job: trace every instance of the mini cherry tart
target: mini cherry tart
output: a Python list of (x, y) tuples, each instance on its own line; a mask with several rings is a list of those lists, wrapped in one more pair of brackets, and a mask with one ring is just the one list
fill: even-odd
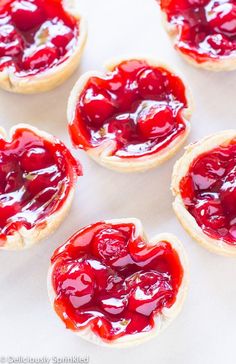
[(78, 81), (72, 91), (68, 105), (68, 114), (69, 130), (74, 146), (83, 149), (93, 158), (103, 166), (123, 172), (139, 171), (155, 167), (172, 156), (185, 140), (190, 129), (191, 102), (188, 91), (180, 78), (166, 67), (155, 61), (140, 59), (128, 59), (109, 64), (107, 73), (89, 72), (83, 75)]
[(72, 0), (4, 0), (0, 8), (0, 86), (9, 91), (24, 93), (31, 93), (49, 90), (63, 82), (75, 69), (78, 65), (86, 38), (86, 29), (84, 21), (77, 12), (75, 7), (76, 3)]
[(187, 282), (186, 259), (182, 244), (173, 236), (169, 234), (162, 234), (157, 236), (149, 242), (144, 234), (141, 222), (136, 219), (121, 219), (95, 223), (80, 230), (63, 245), (56, 250), (52, 258), (48, 278), (48, 289), (51, 302), (57, 314), (67, 327), (83, 338), (97, 344), (121, 347), (140, 343), (155, 336), (173, 320), (180, 310), (186, 293)]
[(188, 232), (198, 241), (210, 250), (220, 254), (231, 255), (236, 255), (236, 130), (231, 131), (225, 131), (209, 137), (195, 144), (189, 146), (185, 154), (176, 164), (174, 169), (172, 185), (173, 192), (176, 197), (174, 204), (175, 211), (181, 222)]
[(175, 48), (189, 61), (194, 65), (208, 69), (217, 71), (224, 70), (231, 70), (236, 68), (236, 4), (234, 0), (193, 0), (160, 0), (160, 4), (164, 17), (164, 22), (167, 30), (174, 42)]
[(11, 129), (10, 140), (5, 140), (5, 132), (1, 128), (0, 150), (0, 248), (9, 250), (26, 248), (34, 244), (54, 231), (65, 217), (70, 207), (72, 200), (77, 176), (81, 174), (81, 168), (79, 164), (72, 156), (67, 148), (59, 141), (50, 135), (28, 125), (20, 124)]

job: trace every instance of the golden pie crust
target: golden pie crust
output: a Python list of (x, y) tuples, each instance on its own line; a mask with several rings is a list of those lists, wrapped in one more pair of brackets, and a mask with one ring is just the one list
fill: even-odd
[[(105, 223), (110, 224), (114, 224), (133, 223), (136, 228), (136, 236), (142, 236), (151, 247), (161, 241), (166, 241), (171, 244), (171, 245), (177, 253), (179, 257), (183, 270), (183, 278), (174, 304), (169, 308), (164, 308), (160, 314), (156, 315), (155, 320), (155, 324), (152, 330), (146, 333), (141, 333), (129, 335), (126, 335), (112, 342), (105, 342), (91, 330), (90, 326), (80, 331), (73, 331), (76, 335), (92, 343), (102, 346), (120, 348), (128, 347), (138, 345), (151, 339), (156, 337), (158, 335), (174, 320), (181, 310), (187, 293), (189, 280), (189, 273), (188, 262), (185, 250), (182, 244), (174, 235), (168, 233), (158, 234), (149, 241), (147, 238), (140, 220), (135, 218), (122, 218), (120, 219), (106, 220)], [(48, 274), (48, 294), (52, 307), (54, 307), (54, 300), (56, 296), (55, 292), (52, 286), (51, 280), (53, 268), (53, 264), (49, 269)]]
[(73, 53), (65, 61), (60, 64), (34, 75), (21, 77), (16, 75), (14, 71), (10, 68), (7, 68), (0, 72), (0, 86), (1, 88), (10, 92), (26, 94), (38, 93), (51, 90), (62, 84), (65, 80), (69, 78), (79, 65), (86, 41), (87, 37), (87, 25), (85, 19), (78, 13), (76, 0), (63, 0), (63, 4), (66, 11), (76, 18), (78, 21), (79, 33), (77, 45)]
[(186, 175), (193, 160), (201, 154), (223, 145), (228, 145), (232, 140), (236, 138), (236, 130), (227, 130), (209, 136), (196, 143), (188, 145), (184, 154), (175, 164), (172, 176), (172, 182), (171, 186), (172, 192), (175, 198), (173, 205), (174, 210), (180, 222), (189, 235), (201, 245), (210, 251), (219, 254), (229, 256), (236, 256), (236, 246), (233, 246), (221, 240), (212, 238), (207, 235), (204, 232), (197, 223), (195, 219), (187, 210), (182, 199), (179, 187), (181, 179)]
[[(4, 240), (4, 245), (0, 246), (0, 250), (20, 250), (29, 248), (50, 235), (56, 230), (63, 221), (69, 212), (72, 203), (75, 190), (76, 178), (75, 179), (71, 181), (72, 185), (69, 192), (67, 197), (64, 201), (60, 208), (55, 212), (51, 214), (47, 217), (46, 224), (41, 227), (36, 225), (36, 226), (30, 229), (26, 229), (24, 226), (17, 231), (14, 232), (14, 234), (6, 236), (6, 240)], [(27, 124), (18, 124), (13, 127), (10, 130), (9, 136), (8, 140), (11, 140), (16, 130), (22, 128), (27, 128), (28, 130), (32, 130), (35, 134), (50, 142), (55, 142), (55, 138), (51, 135), (32, 126)], [(0, 136), (6, 140), (6, 133), (4, 129), (0, 127)]]
[[(186, 125), (185, 131), (164, 149), (155, 153), (149, 154), (139, 157), (130, 157), (122, 158), (112, 155), (112, 152), (114, 148), (114, 141), (110, 140), (103, 143), (100, 146), (86, 150), (87, 154), (98, 163), (104, 167), (120, 172), (142, 172), (156, 167), (167, 161), (169, 159), (176, 153), (185, 142), (190, 132), (190, 120), (194, 108), (193, 103), (192, 95), (189, 88), (185, 85), (185, 93), (187, 101), (187, 107), (182, 110), (182, 115), (185, 121)], [(86, 84), (91, 77), (101, 77), (105, 75), (101, 72), (91, 71), (82, 75), (76, 83), (71, 92), (68, 103), (67, 114), (68, 124), (72, 123), (78, 99), (83, 91)], [(157, 67), (161, 67), (178, 76), (183, 81), (182, 75), (181, 77), (167, 65), (149, 57), (139, 57), (135, 56), (133, 57), (116, 59), (109, 62), (105, 66), (105, 71), (113, 71), (115, 67), (124, 61), (135, 59), (138, 60), (145, 60), (150, 66)]]

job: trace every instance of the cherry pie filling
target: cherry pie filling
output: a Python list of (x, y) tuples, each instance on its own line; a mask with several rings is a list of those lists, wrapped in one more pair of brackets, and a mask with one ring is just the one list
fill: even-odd
[(197, 157), (192, 163), (187, 174), (180, 182), (180, 190), (185, 206), (189, 212), (195, 219), (197, 223), (206, 234), (212, 238), (222, 240), (227, 243), (232, 245), (236, 245), (236, 140), (233, 140), (229, 145), (216, 148)]
[(166, 13), (168, 22), (172, 25), (178, 26), (178, 37), (176, 47), (183, 53), (192, 57), (199, 63), (203, 62), (210, 58), (213, 59), (226, 58), (232, 55), (236, 55), (236, 2), (233, 0), (177, 0), (161, 0), (161, 8)]
[(148, 246), (141, 236), (135, 237), (135, 226), (131, 223), (112, 224), (100, 222), (81, 230), (64, 245), (56, 250), (51, 260), (53, 265), (52, 276), (52, 283), (55, 293), (54, 307), (57, 313), (69, 328), (76, 331), (90, 327), (92, 331), (106, 341), (112, 341), (123, 336), (150, 332), (154, 326), (154, 320), (156, 315), (161, 313), (164, 308), (170, 308), (175, 302), (183, 275), (183, 269), (177, 253), (172, 247), (169, 242), (163, 241), (153, 246)]
[(27, 129), (17, 129), (14, 134), (10, 143), (0, 138), (0, 240), (3, 245), (6, 237), (13, 234), (23, 228), (29, 229), (39, 226), (43, 228), (46, 224), (47, 220), (51, 214), (59, 210), (67, 197), (74, 182), (75, 176), (80, 173), (79, 166), (65, 146), (59, 142), (50, 142), (37, 135), (32, 131)]
[(187, 106), (186, 91), (181, 79), (162, 67), (152, 67), (146, 61), (136, 60), (129, 60), (121, 63), (103, 77), (95, 76), (90, 78), (84, 88), (77, 102), (74, 120), (70, 123), (69, 128), (73, 142), (77, 146), (86, 150), (97, 147), (111, 140), (113, 144), (111, 155), (122, 157), (138, 157), (160, 151), (165, 148), (186, 131), (186, 124), (182, 112)]
[(0, 71), (10, 68), (19, 76), (25, 76), (34, 75), (60, 64), (66, 60), (72, 54), (76, 47), (79, 33), (78, 24), (78, 20), (64, 10), (62, 0), (1, 0), (0, 13)]

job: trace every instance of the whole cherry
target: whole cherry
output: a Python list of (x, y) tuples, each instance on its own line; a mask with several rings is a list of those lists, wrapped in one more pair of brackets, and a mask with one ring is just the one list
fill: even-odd
[(108, 228), (104, 229), (95, 234), (91, 243), (92, 249), (93, 254), (97, 257), (105, 261), (109, 262), (109, 264), (118, 259), (127, 255), (127, 237), (120, 231), (113, 228)]
[(21, 167), (25, 172), (29, 172), (46, 168), (47, 167), (54, 162), (50, 153), (45, 149), (41, 147), (34, 147), (24, 152), (20, 160)]
[[(66, 295), (71, 305), (75, 308), (81, 307), (91, 301), (94, 291), (94, 286), (95, 286), (93, 270), (87, 262), (76, 262), (72, 263), (67, 263), (57, 271), (57, 288)], [(64, 277), (66, 273), (66, 280)]]
[(213, 199), (207, 199), (198, 201), (198, 202), (195, 206), (193, 212), (194, 217), (195, 217), (197, 222), (202, 226), (206, 226), (214, 230), (223, 229), (226, 225), (226, 221), (220, 200), (212, 198)]
[(147, 139), (153, 139), (162, 137), (166, 135), (173, 129), (174, 125), (174, 118), (173, 113), (171, 109), (168, 105), (160, 103), (152, 103), (154, 104), (146, 103), (148, 104), (143, 104), (143, 108), (141, 110), (138, 114), (137, 119), (137, 125), (140, 135)]
[(25, 54), (22, 61), (23, 68), (27, 70), (37, 70), (42, 69), (48, 67), (53, 64), (56, 59), (58, 58), (58, 54), (56, 49), (54, 47), (50, 46), (42, 46), (36, 49), (37, 50), (33, 49), (32, 52), (29, 48), (29, 51), (25, 53)]
[(23, 0), (16, 0), (11, 3), (11, 14), (12, 20), (14, 24), (18, 29), (22, 31), (26, 31), (36, 27), (40, 25), (44, 20), (45, 16), (42, 5), (40, 0), (33, 0), (29, 1)]
[(145, 99), (150, 97), (155, 98), (155, 96), (159, 96), (161, 93), (165, 91), (165, 79), (161, 71), (157, 70), (150, 69), (146, 69), (139, 74), (138, 82), (139, 92), (141, 96)]
[(219, 163), (219, 156), (217, 155), (214, 155), (210, 156), (206, 156), (203, 158), (195, 162), (194, 166), (194, 170), (192, 173), (192, 179), (194, 186), (196, 190), (201, 191), (212, 189), (214, 187), (218, 186), (220, 182), (222, 181), (218, 179), (223, 176), (225, 172), (225, 169), (222, 164)]
[(161, 302), (170, 294), (172, 289), (169, 283), (169, 277), (163, 278), (163, 275), (155, 271), (149, 271), (145, 272), (139, 273), (134, 273), (128, 280), (127, 285), (131, 288), (129, 300), (129, 309), (143, 315), (148, 316), (155, 310), (156, 310)]
[(116, 110), (116, 106), (113, 100), (107, 95), (98, 91), (97, 92), (92, 88), (88, 88), (83, 98), (83, 110), (86, 116), (90, 122), (92, 126), (100, 128), (106, 121), (108, 119), (109, 119)]

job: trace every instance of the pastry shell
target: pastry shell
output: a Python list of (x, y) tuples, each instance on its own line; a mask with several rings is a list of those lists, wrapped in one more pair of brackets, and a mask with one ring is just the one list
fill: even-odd
[[(138, 157), (126, 157), (124, 158), (117, 156), (111, 154), (116, 144), (113, 140), (107, 140), (97, 147), (92, 147), (86, 150), (87, 154), (98, 163), (104, 167), (120, 172), (139, 172), (154, 168), (160, 165), (172, 157), (184, 143), (190, 131), (190, 119), (194, 108), (192, 96), (190, 91), (184, 82), (185, 88), (185, 94), (187, 101), (187, 107), (182, 109), (182, 116), (186, 124), (186, 128), (184, 132), (173, 140), (167, 147), (160, 151), (155, 152)], [(74, 118), (78, 97), (79, 98), (84, 89), (88, 81), (92, 77), (104, 77), (104, 72), (91, 71), (82, 75), (77, 82), (71, 92), (68, 103), (67, 114), (68, 123), (71, 124)], [(166, 64), (153, 59), (149, 57), (138, 57), (136, 56), (132, 57), (115, 59), (109, 62), (105, 65), (105, 72), (112, 72), (116, 66), (125, 61), (134, 59), (137, 60), (145, 60), (150, 66), (157, 67), (161, 67), (172, 73), (183, 80), (182, 75), (181, 77)]]
[[(6, 236), (6, 240), (3, 241), (3, 245), (0, 244), (0, 250), (21, 250), (29, 248), (37, 243), (43, 239), (47, 237), (55, 231), (66, 217), (70, 209), (72, 203), (75, 190), (75, 185), (77, 178), (77, 174), (74, 170), (74, 178), (71, 178), (71, 184), (70, 190), (67, 197), (64, 201), (60, 208), (56, 211), (48, 216), (43, 226), (38, 226), (37, 222), (32, 229), (26, 229), (23, 225), (19, 230), (14, 232), (14, 234)], [(32, 126), (27, 124), (18, 124), (13, 127), (10, 130), (9, 136), (8, 140), (11, 140), (16, 130), (21, 128), (25, 128), (32, 131), (37, 135), (50, 142), (55, 142), (56, 139), (51, 135)], [(0, 127), (0, 137), (6, 139), (6, 133), (4, 129)]]
[(212, 238), (205, 234), (192, 215), (187, 210), (182, 199), (179, 187), (181, 179), (186, 175), (193, 160), (200, 155), (206, 152), (223, 145), (227, 145), (234, 139), (236, 139), (236, 130), (227, 130), (209, 136), (197, 142), (186, 147), (186, 151), (182, 157), (177, 161), (174, 167), (172, 177), (172, 182), (171, 186), (172, 192), (175, 198), (173, 205), (174, 210), (180, 222), (189, 235), (205, 248), (214, 253), (227, 256), (236, 256), (236, 245), (233, 246), (221, 240)]
[(78, 20), (79, 34), (76, 46), (72, 54), (70, 54), (66, 60), (59, 64), (45, 70), (35, 75), (17, 76), (17, 75), (12, 68), (7, 68), (0, 72), (0, 86), (1, 88), (10, 92), (26, 94), (38, 93), (51, 90), (62, 84), (65, 80), (71, 76), (78, 66), (83, 52), (87, 37), (87, 25), (85, 20), (79, 13), (77, 9), (76, 0), (63, 0), (64, 9)]
[[(126, 335), (111, 342), (107, 342), (93, 332), (89, 326), (83, 330), (73, 331), (76, 335), (94, 344), (107, 347), (122, 348), (139, 345), (157, 336), (174, 320), (181, 310), (187, 293), (189, 280), (189, 273), (188, 262), (185, 250), (182, 244), (174, 235), (167, 233), (158, 234), (150, 240), (147, 239), (141, 221), (136, 218), (124, 218), (120, 219), (105, 220), (105, 223), (114, 224), (132, 223), (136, 226), (135, 236), (142, 236), (150, 247), (162, 241), (166, 241), (169, 242), (178, 255), (183, 269), (183, 278), (177, 294), (175, 303), (169, 308), (164, 308), (161, 313), (156, 315), (154, 320), (155, 324), (152, 330), (148, 332), (130, 335)], [(54, 308), (54, 300), (56, 295), (51, 282), (53, 268), (53, 264), (49, 269), (47, 282), (49, 299), (53, 308)]]

